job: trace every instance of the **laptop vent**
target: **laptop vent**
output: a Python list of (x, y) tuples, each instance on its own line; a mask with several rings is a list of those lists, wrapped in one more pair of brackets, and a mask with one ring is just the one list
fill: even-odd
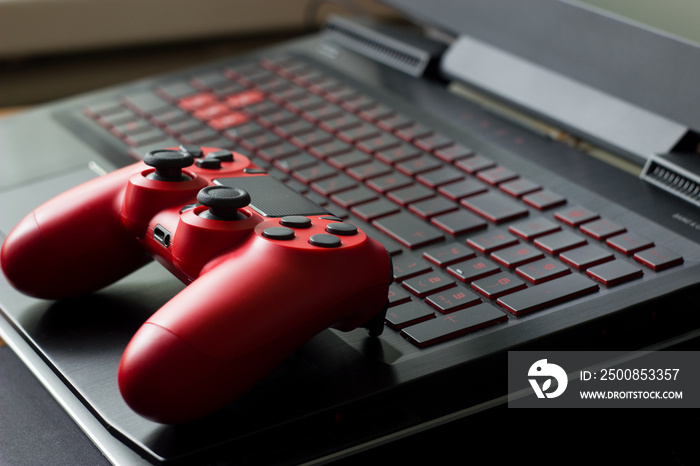
[(641, 178), (664, 189), (700, 207), (700, 180), (694, 180), (690, 178), (690, 174), (686, 175), (682, 174), (677, 170), (664, 166), (654, 160), (650, 160), (644, 170)]
[(400, 41), (380, 31), (371, 29), (367, 27), (338, 18), (333, 18), (327, 22), (324, 31), (324, 37), (328, 40), (336, 43), (348, 49), (415, 77), (422, 76), (432, 59), (431, 52)]

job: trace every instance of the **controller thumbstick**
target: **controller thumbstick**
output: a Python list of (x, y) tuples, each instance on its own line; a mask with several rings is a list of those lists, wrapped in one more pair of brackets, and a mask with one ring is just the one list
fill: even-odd
[(239, 188), (224, 186), (209, 186), (200, 190), (197, 196), (197, 201), (210, 209), (201, 213), (200, 217), (217, 220), (241, 220), (247, 217), (239, 212), (239, 209), (248, 205), (251, 201), (250, 195), (245, 191)]
[(190, 166), (194, 163), (194, 157), (190, 153), (173, 150), (154, 150), (147, 153), (143, 159), (144, 163), (155, 168), (155, 172), (147, 176), (147, 178), (159, 181), (187, 181), (191, 179), (182, 172), (182, 168)]

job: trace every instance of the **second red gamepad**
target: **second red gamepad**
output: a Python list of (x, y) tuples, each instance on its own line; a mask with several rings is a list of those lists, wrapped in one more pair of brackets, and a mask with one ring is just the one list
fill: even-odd
[(10, 284), (26, 294), (45, 299), (58, 299), (92, 292), (110, 284), (155, 259), (188, 286), (152, 315), (133, 337), (123, 354), (118, 373), (119, 388), (126, 403), (140, 415), (163, 424), (190, 421), (219, 409), (250, 389), (298, 347), (327, 327), (348, 331), (364, 325), (373, 334), (381, 334), (391, 278), (391, 259), (383, 246), (352, 224), (343, 221), (271, 177), (240, 154), (213, 148), (185, 146), (148, 152), (144, 160), (74, 188), (45, 203), (21, 221), (5, 239), (0, 256), (2, 268)]

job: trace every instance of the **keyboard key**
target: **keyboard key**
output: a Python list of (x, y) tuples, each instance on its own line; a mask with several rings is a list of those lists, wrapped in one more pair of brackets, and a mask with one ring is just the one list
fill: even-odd
[(563, 252), (586, 244), (587, 240), (586, 239), (567, 231), (562, 231), (538, 238), (534, 240), (534, 244), (538, 247), (553, 255), (557, 255)]
[(352, 150), (352, 151), (331, 156), (326, 160), (328, 164), (340, 170), (342, 170), (369, 162), (372, 160), (371, 156), (356, 150)]
[(427, 320), (435, 318), (435, 314), (433, 310), (419, 303), (409, 302), (391, 308), (387, 311), (386, 318), (386, 322), (389, 327), (398, 330), (408, 326), (414, 325)]
[(502, 322), (507, 321), (507, 316), (496, 308), (486, 303), (471, 307), (404, 328), (401, 334), (418, 347), (423, 348)]
[(318, 158), (323, 159), (352, 151), (353, 147), (345, 142), (338, 140), (333, 140), (331, 141), (313, 145), (307, 148), (308, 152)]
[(505, 296), (498, 299), (497, 303), (513, 314), (518, 315), (522, 315), (549, 307), (588, 294), (595, 292), (599, 289), (598, 285), (594, 282), (579, 274), (572, 274), (549, 281)]
[(468, 283), (500, 272), (501, 270), (496, 264), (488, 260), (481, 258), (473, 258), (447, 267), (447, 272), (461, 281)]
[(379, 151), (383, 151), (397, 146), (400, 144), (400, 140), (389, 133), (379, 133), (379, 134), (370, 138), (364, 139), (356, 143), (356, 147), (366, 153), (373, 153)]
[(340, 192), (354, 188), (357, 186), (357, 182), (351, 178), (343, 174), (339, 174), (339, 175), (327, 178), (311, 183), (310, 187), (315, 191), (323, 196), (327, 197)]
[(467, 238), (467, 244), (485, 254), (489, 254), (495, 250), (518, 244), (518, 238), (505, 231), (497, 229), (493, 229), (483, 233)]
[(527, 263), (544, 257), (544, 253), (534, 247), (520, 244), (515, 246), (504, 248), (490, 254), (491, 259), (508, 268), (512, 269)]
[(425, 185), (433, 189), (435, 189), (440, 186), (458, 181), (464, 178), (463, 174), (457, 170), (451, 167), (444, 167), (417, 175), (416, 180)]
[(331, 196), (331, 200), (342, 207), (348, 209), (355, 206), (378, 199), (378, 194), (375, 192), (363, 186), (359, 186), (352, 189), (336, 193)]
[(614, 255), (610, 252), (596, 245), (589, 244), (562, 253), (558, 256), (562, 261), (574, 267), (579, 270), (583, 270), (589, 267), (603, 263), (614, 259)]
[(659, 246), (654, 246), (653, 248), (647, 249), (634, 254), (634, 259), (644, 265), (655, 271), (659, 271), (682, 264), (684, 260), (681, 256), (670, 250)]
[(502, 166), (496, 166), (496, 167), (488, 169), (483, 170), (477, 173), (477, 178), (491, 185), (495, 186), (506, 181), (513, 180), (519, 176), (514, 172), (509, 169)]
[(609, 237), (626, 232), (626, 228), (611, 221), (604, 219), (600, 219), (586, 223), (580, 226), (580, 230), (586, 234), (598, 240), (603, 240)]
[(500, 184), (499, 187), (500, 190), (514, 197), (518, 198), (522, 196), (542, 189), (540, 185), (524, 178), (519, 178), (514, 180), (505, 182)]
[(403, 303), (410, 302), (411, 300), (411, 295), (397, 284), (392, 284), (389, 288), (388, 297), (388, 301), (389, 307), (393, 307)]
[(425, 155), (414, 158), (396, 164), (396, 169), (408, 176), (414, 176), (442, 167), (442, 163), (431, 156), (427, 155)]
[(403, 143), (383, 150), (376, 151), (375, 157), (379, 160), (390, 165), (420, 156), (422, 152), (412, 145), (407, 143)]
[(391, 167), (380, 162), (376, 161), (371, 161), (370, 163), (353, 166), (347, 170), (347, 174), (360, 181), (364, 181), (372, 178), (386, 175), (390, 175), (393, 171)]
[(392, 190), (410, 186), (414, 183), (413, 179), (402, 174), (398, 173), (392, 173), (387, 175), (373, 178), (367, 181), (366, 185), (372, 189), (380, 193), (386, 193)]
[(455, 164), (456, 167), (470, 174), (474, 174), (482, 170), (494, 167), (496, 164), (494, 161), (484, 156), (479, 154), (472, 155), (473, 156), (458, 160)]
[(437, 272), (431, 272), (404, 280), (402, 286), (418, 297), (423, 298), (431, 294), (456, 286), (454, 281)]
[(428, 263), (410, 254), (402, 254), (392, 259), (393, 269), (393, 276), (395, 281), (399, 282), (412, 277), (428, 272), (432, 270), (432, 266)]
[(426, 299), (426, 303), (443, 314), (447, 314), (472, 306), (477, 305), (482, 303), (481, 299), (478, 295), (471, 291), (461, 287), (447, 289), (430, 296)]
[(432, 152), (436, 150), (453, 145), (453, 141), (446, 136), (438, 134), (432, 134), (427, 136), (418, 138), (413, 143), (419, 148), (423, 150), (428, 152)]
[(400, 212), (401, 208), (397, 205), (385, 199), (379, 199), (375, 201), (361, 204), (351, 208), (351, 212), (366, 221), (370, 221), (389, 215)]
[(530, 241), (541, 236), (553, 233), (560, 230), (560, 226), (557, 224), (543, 217), (538, 217), (519, 221), (509, 225), (509, 231), (526, 240)]
[(461, 181), (447, 184), (439, 187), (437, 192), (450, 199), (456, 201), (466, 197), (488, 192), (488, 188), (482, 183), (476, 180), (470, 179), (466, 179)]
[(373, 225), (408, 248), (413, 249), (424, 246), (443, 240), (444, 236), (440, 231), (423, 221), (407, 212), (403, 212), (398, 214), (378, 219), (373, 222)]
[(558, 211), (554, 213), (554, 217), (558, 220), (563, 222), (570, 226), (577, 227), (586, 222), (599, 218), (599, 214), (588, 209), (580, 205), (575, 205)]
[(405, 206), (411, 203), (416, 202), (434, 197), (435, 193), (430, 189), (418, 184), (417, 184), (403, 188), (394, 190), (387, 194), (387, 198), (403, 206)]
[(461, 261), (472, 258), (476, 256), (472, 249), (468, 248), (465, 244), (455, 242), (447, 244), (432, 247), (423, 253), (423, 257), (439, 267), (443, 267)]
[(408, 207), (411, 212), (424, 219), (428, 219), (432, 217), (441, 215), (450, 212), (455, 211), (460, 207), (456, 204), (442, 197), (436, 197), (417, 202), (411, 203)]
[(333, 176), (337, 173), (333, 168), (325, 164), (321, 164), (295, 171), (293, 174), (294, 178), (305, 184), (309, 184), (316, 181)]
[(474, 155), (474, 151), (470, 148), (459, 144), (452, 144), (452, 145), (438, 149), (434, 153), (438, 158), (446, 162), (451, 163), (464, 158)]
[(545, 258), (516, 268), (515, 272), (520, 276), (535, 284), (539, 284), (552, 279), (567, 275), (572, 272), (569, 268), (558, 261), (549, 258)]
[(526, 283), (518, 278), (506, 273), (498, 273), (493, 275), (473, 281), (471, 287), (487, 298), (490, 299), (494, 299), (519, 290), (526, 288)]
[(414, 122), (405, 115), (399, 113), (395, 113), (390, 116), (378, 120), (374, 123), (383, 130), (392, 132), (402, 127), (408, 126)]
[(129, 108), (142, 115), (155, 115), (163, 111), (169, 110), (173, 107), (170, 103), (154, 93), (149, 91), (128, 95), (124, 97), (123, 102)]
[(641, 277), (643, 273), (642, 269), (622, 260), (614, 260), (603, 264), (592, 267), (586, 270), (587, 275), (593, 278), (607, 286), (612, 286), (637, 278)]
[(529, 213), (528, 209), (515, 201), (495, 191), (491, 191), (486, 193), (473, 196), (466, 198), (461, 201), (462, 205), (481, 216), (494, 223), (501, 223), (525, 216)]
[(461, 209), (445, 214), (436, 216), (431, 219), (431, 223), (451, 235), (455, 236), (464, 234), (487, 228), (488, 224), (485, 220), (463, 209)]
[(558, 206), (566, 203), (566, 198), (558, 194), (546, 189), (541, 190), (521, 197), (523, 201), (539, 210), (544, 210)]
[(651, 247), (654, 245), (653, 241), (631, 232), (628, 232), (620, 235), (611, 237), (606, 240), (607, 245), (627, 255), (631, 255), (637, 252)]

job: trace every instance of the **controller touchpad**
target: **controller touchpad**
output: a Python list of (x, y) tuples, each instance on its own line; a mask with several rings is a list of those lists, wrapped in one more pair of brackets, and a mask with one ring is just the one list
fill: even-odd
[(311, 215), (326, 215), (328, 211), (284, 184), (269, 176), (245, 176), (241, 177), (222, 178), (214, 180), (215, 184), (242, 189), (250, 195), (251, 201), (249, 206), (262, 215), (268, 217), (280, 217), (294, 215), (306, 216)]

